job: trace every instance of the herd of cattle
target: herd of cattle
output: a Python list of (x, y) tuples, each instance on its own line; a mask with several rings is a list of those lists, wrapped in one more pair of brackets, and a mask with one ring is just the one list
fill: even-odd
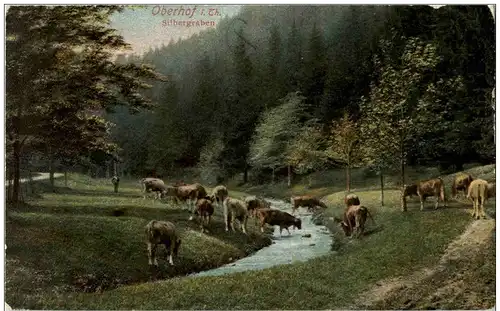
[[(216, 208), (223, 210), (225, 229), (235, 231), (235, 221), (238, 220), (242, 233), (247, 234), (247, 222), (249, 217), (255, 217), (255, 223), (260, 222), (260, 229), (263, 233), (265, 224), (280, 227), (280, 237), (284, 228), (290, 235), (289, 227), (301, 229), (301, 220), (293, 215), (299, 207), (307, 207), (309, 212), (317, 207), (328, 208), (325, 204), (315, 197), (309, 196), (295, 196), (291, 197), (292, 214), (272, 208), (270, 203), (261, 197), (250, 196), (242, 200), (230, 197), (227, 188), (222, 185), (216, 186), (209, 195), (205, 188), (199, 183), (187, 185), (183, 183), (177, 183), (173, 185), (167, 185), (159, 178), (144, 178), (139, 181), (142, 186), (145, 199), (147, 193), (154, 193), (155, 199), (169, 198), (178, 203), (186, 203), (192, 214), (189, 220), (194, 220), (195, 215), (201, 227), (201, 233), (205, 232), (210, 225), (211, 218)], [(149, 264), (157, 266), (156, 251), (157, 245), (164, 244), (169, 258), (169, 263), (173, 265), (173, 256), (177, 256), (181, 240), (174, 224), (167, 221), (154, 220), (146, 224)], [(451, 188), (453, 197), (457, 195), (457, 191), (462, 190), (473, 203), (473, 218), (485, 217), (484, 204), (489, 197), (495, 196), (495, 183), (490, 184), (483, 179), (475, 179), (469, 174), (461, 173), (456, 175)], [(368, 216), (374, 221), (370, 211), (362, 205), (357, 195), (350, 193), (344, 197), (345, 208), (342, 220), (334, 216), (334, 221), (338, 223), (346, 235), (360, 237), (364, 234), (365, 223)], [(420, 197), (421, 210), (423, 210), (425, 198), (433, 196), (437, 198), (435, 208), (437, 209), (441, 200), (446, 208), (446, 200), (443, 180), (439, 177), (403, 187), (403, 200), (414, 195)]]

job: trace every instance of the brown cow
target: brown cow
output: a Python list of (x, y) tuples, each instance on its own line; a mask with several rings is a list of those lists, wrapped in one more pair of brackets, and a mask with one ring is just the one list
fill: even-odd
[(347, 207), (354, 205), (360, 205), (360, 201), (358, 196), (352, 192), (345, 197), (344, 201)]
[(229, 231), (229, 223), (232, 230), (235, 231), (234, 225), (236, 218), (240, 223), (243, 234), (247, 234), (247, 228), (248, 214), (247, 207), (245, 202), (234, 198), (228, 197), (223, 201), (224, 219), (226, 226), (226, 231)]
[(465, 197), (468, 188), (470, 184), (474, 179), (470, 174), (464, 173), (458, 173), (455, 177), (453, 181), (451, 189), (452, 194), (452, 198), (457, 196), (457, 192), (458, 190), (462, 190)]
[(343, 221), (335, 217), (334, 220), (339, 223), (343, 230), (346, 236), (352, 236), (353, 231), (357, 233), (357, 237), (361, 237), (364, 233), (365, 225), (367, 217), (368, 215), (374, 224), (375, 223), (371, 214), (368, 209), (364, 206), (358, 205), (351, 205), (345, 209), (343, 217)]
[(172, 254), (177, 257), (179, 248), (181, 243), (181, 240), (177, 232), (174, 224), (170, 222), (166, 221), (161, 221), (153, 220), (147, 224), (145, 228), (147, 242), (149, 265), (153, 265), (158, 266), (156, 255), (157, 244), (164, 244), (166, 249), (167, 254), (169, 258), (170, 265), (174, 265)]
[(308, 211), (309, 211), (313, 210), (316, 206), (320, 206), (324, 208), (327, 208), (327, 206), (317, 198), (310, 196), (306, 195), (304, 196), (297, 196), (291, 197), (292, 209), (292, 214), (295, 214), (295, 211), (300, 207), (308, 207)]
[(486, 215), (484, 209), (484, 204), (489, 197), (488, 190), (488, 182), (484, 180), (480, 179), (476, 179), (471, 182), (468, 189), (467, 199), (473, 200), (473, 212), (472, 217), (478, 219), (481, 217), (486, 218)]
[(182, 202), (187, 202), (188, 207), (193, 213), (195, 206), (196, 202), (198, 198), (198, 192), (197, 188), (193, 185), (189, 185), (187, 186), (178, 186), (180, 187), (167, 186), (164, 192), (162, 192), (163, 195), (173, 197), (177, 203)]
[(404, 187), (404, 194), (403, 192), (404, 197), (409, 196), (415, 195), (415, 194), (419, 196), (421, 204), (420, 210), (423, 210), (424, 206), (424, 202), (427, 197), (433, 196), (437, 197), (435, 208), (436, 210), (439, 206), (439, 200), (443, 201), (444, 207), (446, 207), (446, 201), (445, 197), (444, 184), (442, 178), (437, 178), (428, 180), (424, 181), (421, 181), (416, 184)]
[(270, 208), (271, 204), (263, 198), (255, 196), (250, 196), (245, 198), (245, 202), (247, 205), (247, 209), (252, 216), (253, 216), (255, 220), (255, 224), (257, 224), (257, 215), (256, 213), (258, 209), (266, 208)]
[(256, 210), (257, 217), (260, 221), (261, 232), (264, 232), (264, 226), (266, 223), (272, 226), (276, 225), (280, 227), (280, 237), (282, 234), (282, 230), (285, 229), (288, 231), (289, 235), (291, 234), (288, 227), (292, 226), (300, 230), (301, 228), (301, 219), (295, 217), (288, 213), (279, 210), (268, 208), (261, 208)]
[[(198, 200), (197, 199), (196, 206), (194, 213), (195, 216), (198, 216), (198, 219), (202, 218), (200, 222), (202, 234), (205, 230), (205, 226), (206, 224), (207, 228), (210, 223), (211, 217), (213, 215), (214, 211), (213, 202), (210, 197), (206, 197)], [(189, 220), (193, 220), (194, 216), (190, 216)]]

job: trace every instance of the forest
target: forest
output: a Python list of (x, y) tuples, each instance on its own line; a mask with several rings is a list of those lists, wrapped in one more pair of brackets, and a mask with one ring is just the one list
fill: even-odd
[(487, 5), (466, 6), (448, 5), (436, 9), (426, 5), (404, 6), (371, 5), (279, 6), (244, 6), (238, 15), (222, 19), (215, 28), (150, 50), (142, 56), (121, 54), (114, 60), (110, 51), (124, 48), (129, 45), (107, 25), (109, 17), (127, 8), (119, 6), (98, 6), (10, 7), (6, 17), (6, 146), (7, 178), (14, 180), (7, 197), (14, 202), (20, 199), (19, 178), (34, 171), (83, 171), (95, 177), (108, 177), (114, 174), (130, 177), (177, 177), (189, 173), (204, 183), (214, 184), (241, 176), (241, 183), (265, 183), (287, 178), (290, 185), (297, 176), (336, 167), (347, 168), (367, 167), (380, 175), (398, 171), (404, 180), (405, 165), (437, 166), (444, 172), (461, 170), (464, 164), (474, 162), (485, 164), (495, 163), (494, 113), (495, 61), (495, 22)]

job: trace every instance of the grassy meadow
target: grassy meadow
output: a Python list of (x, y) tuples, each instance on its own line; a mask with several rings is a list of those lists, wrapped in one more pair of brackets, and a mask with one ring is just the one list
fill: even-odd
[[(271, 243), (269, 237), (262, 235), (249, 220), (249, 234), (225, 232), (221, 212), (217, 212), (211, 225), (209, 234), (201, 234), (198, 223), (188, 220), (190, 213), (174, 205), (142, 198), (137, 180), (122, 182), (118, 194), (114, 193), (110, 181), (103, 179), (94, 179), (81, 175), (69, 175), (68, 187), (64, 187), (64, 178), (56, 179), (56, 192), (50, 192), (46, 181), (35, 183), (38, 195), (30, 199), (20, 208), (7, 207), (6, 228), (6, 301), (14, 308), (41, 308), (46, 295), (80, 292), (100, 292), (126, 284), (149, 282), (217, 267), (247, 255)], [(164, 248), (159, 246), (159, 269), (149, 268), (145, 241), (144, 226), (152, 219), (173, 221), (180, 230), (183, 240), (179, 253), (181, 262), (174, 267), (165, 267)], [(231, 195), (238, 196), (238, 192)]]
[[(267, 244), (269, 240), (257, 233), (249, 220), (250, 235), (225, 233), (219, 212), (213, 230), (209, 235), (200, 235), (198, 225), (187, 221), (189, 212), (161, 203), (141, 199), (137, 181), (123, 182), (119, 194), (114, 194), (109, 181), (92, 179), (78, 175), (71, 175), (68, 188), (60, 187), (56, 193), (44, 193), (17, 210), (9, 209), (7, 218), (6, 301), (14, 308), (59, 309), (335, 309), (352, 307), (361, 293), (383, 279), (409, 275), (417, 269), (436, 265), (449, 243), (462, 233), (473, 221), (470, 216), (471, 203), (461, 200), (448, 202), (448, 207), (433, 210), (434, 199), (428, 199), (425, 210), (420, 212), (418, 199), (409, 199), (407, 213), (400, 212), (396, 178), (387, 178), (384, 207), (379, 204), (378, 176), (356, 183), (360, 179), (354, 178), (353, 189), (373, 213), (375, 223), (367, 221), (367, 234), (361, 241), (344, 238), (330, 218), (342, 213), (343, 184), (329, 181), (337, 177), (340, 182), (342, 172), (336, 171), (314, 176), (306, 185), (298, 183), (290, 190), (282, 183), (254, 187), (236, 187), (230, 183), (231, 195), (240, 196), (249, 193), (279, 198), (289, 198), (289, 194), (314, 194), (322, 197), (330, 207), (321, 216), (322, 222), (332, 230), (335, 247), (331, 254), (302, 263), (296, 263), (264, 270), (198, 278), (178, 278), (181, 274), (215, 267), (245, 255)], [(149, 271), (142, 227), (151, 219), (167, 219), (176, 223), (182, 230), (185, 238), (179, 254), (179, 263), (174, 269), (161, 267), (160, 271)], [(469, 280), (495, 273), (494, 263), (479, 269), (469, 262)], [(494, 166), (470, 168), (473, 176), (494, 180)], [(436, 176), (433, 169), (409, 172), (414, 179)], [(495, 282), (485, 287), (484, 296), (495, 295)], [(446, 307), (461, 310), (461, 301), (452, 299)], [(495, 202), (491, 199), (486, 206), (489, 214), (494, 215)], [(399, 304), (381, 305), (377, 307), (403, 308), (404, 300)], [(451, 176), (444, 176), (448, 196)], [(112, 216), (115, 209), (125, 211), (123, 216)], [(492, 307), (489, 300), (484, 300), (485, 308)], [(450, 267), (450, 274), (455, 273), (455, 267)], [(432, 306), (422, 303), (421, 308)], [(61, 178), (57, 183), (63, 185)]]

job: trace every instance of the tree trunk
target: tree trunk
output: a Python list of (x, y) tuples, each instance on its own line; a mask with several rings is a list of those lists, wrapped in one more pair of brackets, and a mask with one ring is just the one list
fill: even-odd
[(36, 193), (35, 192), (34, 189), (34, 185), (33, 178), (31, 170), (29, 170), (28, 182), (30, 187), (31, 193), (32, 194)]
[(401, 150), (400, 154), (401, 160), (400, 158), (401, 172), (401, 205), (402, 211), (407, 211), (407, 209), (406, 200), (404, 196), (405, 178), (405, 168), (404, 153), (403, 142), (401, 142)]
[(110, 178), (110, 172), (111, 168), (110, 167), (110, 163), (108, 162), (106, 163), (105, 178), (108, 179)]
[(55, 186), (54, 179), (54, 169), (53, 156), (52, 151), (50, 146), (49, 148), (49, 178), (51, 187), (53, 192), (55, 191), (54, 186)]
[(275, 168), (272, 168), (272, 184), (276, 183), (275, 182)]
[(347, 193), (351, 192), (350, 191), (351, 181), (350, 163), (351, 165), (351, 152), (349, 148), (347, 156), (346, 174), (346, 185)]
[(349, 163), (346, 167), (346, 188), (348, 193), (350, 192), (351, 180), (351, 174), (350, 167)]
[(113, 176), (118, 176), (117, 164), (116, 160), (113, 160)]
[(380, 178), (381, 194), (381, 206), (384, 206), (384, 187), (383, 174), (381, 170), (380, 172)]
[(13, 181), (12, 202), (14, 203), (15, 207), (17, 207), (19, 202), (20, 182), (20, 161), (21, 147), (21, 143), (17, 140), (16, 140), (13, 147), (14, 149), (13, 159), (14, 163), (13, 162), (14, 170), (13, 174), (14, 176)]
[(288, 181), (287, 183), (288, 187), (291, 187), (291, 179), (292, 179), (291, 175), (292, 171), (291, 172), (291, 167), (292, 166), (288, 165)]
[(12, 202), (12, 182), (13, 174), (9, 172), (8, 176), (8, 180), (7, 195), (7, 202)]
[(248, 181), (248, 166), (249, 165), (245, 164), (244, 171), (243, 180), (243, 182), (245, 185)]

